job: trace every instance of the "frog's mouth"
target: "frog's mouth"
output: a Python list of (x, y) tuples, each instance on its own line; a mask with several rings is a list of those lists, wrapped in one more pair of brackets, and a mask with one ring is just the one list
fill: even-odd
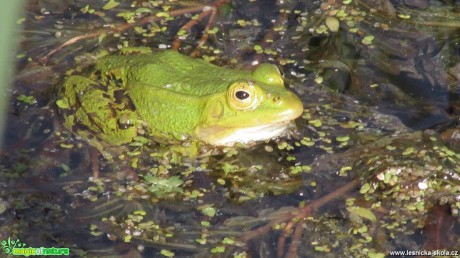
[(222, 127), (215, 126), (204, 128), (198, 128), (198, 138), (210, 144), (220, 146), (230, 146), (236, 143), (241, 143), (246, 144), (252, 142), (266, 140), (277, 137), (283, 133), (291, 123), (291, 121), (282, 121), (278, 122), (247, 127), (241, 127), (237, 128), (229, 127), (222, 128)]

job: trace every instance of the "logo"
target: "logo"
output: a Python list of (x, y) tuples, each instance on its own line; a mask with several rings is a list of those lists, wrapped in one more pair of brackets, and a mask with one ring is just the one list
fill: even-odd
[(19, 239), (11, 239), (9, 236), (8, 239), (1, 241), (1, 247), (6, 255), (26, 256), (43, 255), (41, 256), (51, 255), (55, 256), (60, 255), (64, 255), (68, 256), (70, 252), (69, 248), (59, 248), (51, 247), (47, 248), (43, 247), (26, 247), (26, 244), (21, 242)]

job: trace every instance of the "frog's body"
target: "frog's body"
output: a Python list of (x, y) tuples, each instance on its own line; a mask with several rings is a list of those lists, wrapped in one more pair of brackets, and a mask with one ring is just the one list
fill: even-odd
[(244, 143), (276, 137), (284, 131), (289, 122), (301, 115), (303, 108), (301, 101), (291, 92), (285, 89), (281, 75), (274, 65), (262, 64), (253, 72), (228, 69), (209, 64), (203, 60), (190, 58), (174, 51), (165, 51), (160, 53), (111, 56), (100, 59), (89, 77), (73, 76), (66, 78), (60, 99), (68, 102), (68, 111), (64, 121), (69, 128), (77, 124), (85, 126), (95, 135), (111, 145), (118, 145), (130, 142), (144, 126), (152, 136), (165, 140), (182, 140), (188, 138), (197, 139), (213, 145), (230, 145), (237, 142)]

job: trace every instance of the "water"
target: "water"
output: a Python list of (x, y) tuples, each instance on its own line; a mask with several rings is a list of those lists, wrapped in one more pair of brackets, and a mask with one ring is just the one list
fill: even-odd
[[(390, 250), (458, 249), (457, 234), (459, 153), (455, 143), (458, 119), (458, 27), (455, 22), (458, 16), (446, 2), (427, 10), (395, 4), (397, 15), (385, 8), (369, 9), (365, 1), (350, 4), (302, 1), (271, 3), (270, 13), (262, 2), (235, 1), (216, 14), (215, 24), (219, 30), (210, 36), (200, 52), (207, 58), (216, 57), (215, 63), (222, 66), (247, 67), (255, 60), (276, 63), (284, 73), (288, 85), (304, 101), (305, 113), (296, 122), (298, 131), (294, 135), (247, 148), (229, 148), (198, 159), (182, 157), (168, 147), (156, 144), (104, 149), (103, 155), (64, 128), (54, 103), (57, 89), (68, 71), (76, 73), (92, 64), (101, 50), (114, 50), (124, 45), (134, 46), (145, 45), (155, 49), (172, 43), (179, 28), (190, 20), (188, 15), (180, 15), (167, 22), (159, 20), (128, 27), (114, 38), (108, 24), (121, 28), (127, 23), (115, 14), (147, 8), (157, 11), (161, 10), (145, 2), (137, 5), (125, 3), (108, 10), (103, 9), (105, 2), (84, 2), (39, 1), (28, 4), (21, 52), (26, 56), (17, 60), (17, 77), (13, 86), (0, 166), (1, 183), (0, 198), (1, 218), (0, 239), (18, 239), (29, 247), (65, 247), (74, 257), (107, 255), (148, 257), (174, 254), (179, 257), (208, 257), (213, 254), (240, 257), (292, 257), (388, 255)], [(201, 38), (201, 32), (206, 25), (205, 18), (181, 44), (183, 53), (191, 53)], [(340, 30), (335, 33), (328, 32), (324, 24), (325, 15), (337, 17), (339, 10), (344, 10), (340, 17)], [(196, 7), (196, 3), (168, 3), (173, 11)], [(61, 48), (62, 42), (88, 33), (95, 34)], [(266, 52), (260, 56), (253, 46), (260, 45)], [(365, 36), (373, 36), (372, 44), (363, 43)], [(134, 19), (140, 21), (148, 12), (140, 12)], [(162, 33), (150, 34), (162, 26), (168, 29)], [(397, 14), (409, 14), (411, 19), (401, 18)]]

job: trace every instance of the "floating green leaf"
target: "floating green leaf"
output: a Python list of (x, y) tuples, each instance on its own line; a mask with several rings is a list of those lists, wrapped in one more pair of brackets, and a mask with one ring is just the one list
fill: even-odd
[(201, 212), (205, 215), (209, 217), (213, 217), (216, 215), (216, 211), (215, 208), (214, 208), (210, 206), (205, 206), (201, 208)]
[(175, 255), (175, 253), (165, 249), (164, 249), (160, 252), (163, 256), (168, 257), (174, 257)]
[(365, 45), (369, 45), (372, 44), (373, 41), (375, 37), (372, 35), (367, 35), (369, 36), (365, 36), (362, 40), (361, 42)]
[(31, 105), (36, 103), (36, 99), (32, 96), (28, 96), (21, 94), (23, 95), (19, 95), (16, 99), (19, 101), (23, 102), (23, 103)]
[(374, 222), (378, 219), (376, 217), (371, 210), (361, 207), (355, 206), (353, 207), (347, 207), (348, 212), (350, 212), (350, 215), (356, 216), (367, 219), (372, 222)]
[(119, 5), (119, 2), (117, 2), (114, 0), (109, 0), (109, 2), (102, 7), (102, 9), (107, 10), (111, 9)]

